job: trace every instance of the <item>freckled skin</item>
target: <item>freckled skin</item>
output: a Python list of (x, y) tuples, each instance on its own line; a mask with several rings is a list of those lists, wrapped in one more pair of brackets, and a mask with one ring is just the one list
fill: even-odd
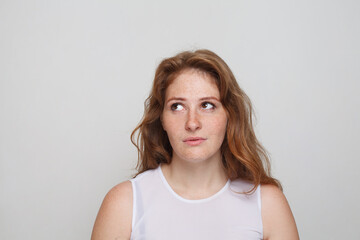
[[(227, 118), (225, 110), (220, 101), (220, 94), (214, 79), (209, 75), (194, 69), (185, 71), (181, 74), (168, 86), (165, 96), (165, 104), (163, 113), (161, 118), (164, 130), (166, 131), (173, 150), (173, 160), (178, 160), (194, 162), (221, 160), (220, 148), (224, 139), (227, 123)], [(183, 140), (190, 137), (200, 137), (206, 139), (200, 144), (192, 147)]]

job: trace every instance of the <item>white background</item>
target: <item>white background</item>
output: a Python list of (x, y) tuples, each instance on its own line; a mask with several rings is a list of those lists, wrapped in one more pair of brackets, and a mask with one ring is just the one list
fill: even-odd
[(120, 182), (130, 178), (137, 159), (137, 154), (129, 139), (129, 135), (142, 116), (144, 100), (149, 92), (155, 69), (162, 58), (171, 56), (180, 51), (201, 48), (207, 48), (219, 54), (230, 66), (242, 87), (253, 101), (257, 118), (256, 130), (261, 141), (271, 154), (274, 176), (282, 181), (285, 193), (292, 208), (302, 239), (360, 239), (359, 149), (360, 63), (360, 2), (353, 0), (306, 0), (292, 1), (284, 0), (200, 1), (88, 1), (82, 0), (38, 1), (0, 0), (0, 239), (89, 239), (96, 215), (103, 198), (110, 188)]

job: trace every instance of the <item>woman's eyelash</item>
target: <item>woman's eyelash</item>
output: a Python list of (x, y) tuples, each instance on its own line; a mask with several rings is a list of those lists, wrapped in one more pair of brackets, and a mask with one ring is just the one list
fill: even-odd
[(204, 102), (201, 104), (201, 108), (202, 107), (205, 109), (215, 109), (216, 108), (215, 104), (214, 104), (210, 102)]
[(175, 103), (173, 104), (172, 104), (170, 108), (171, 108), (172, 111), (178, 111), (183, 109), (184, 107), (179, 103)]
[[(202, 109), (207, 110), (212, 110), (216, 108), (216, 105), (210, 102), (202, 102), (204, 103), (200, 103), (202, 104), (200, 105)], [(180, 111), (184, 109), (185, 107), (184, 108), (183, 104), (179, 103), (173, 103), (172, 105), (171, 103), (170, 109), (173, 111)]]

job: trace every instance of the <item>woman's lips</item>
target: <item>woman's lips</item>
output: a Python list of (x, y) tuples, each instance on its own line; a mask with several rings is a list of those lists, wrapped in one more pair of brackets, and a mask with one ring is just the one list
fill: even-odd
[(197, 137), (188, 137), (190, 138), (186, 138), (186, 139), (182, 141), (185, 143), (191, 146), (195, 146), (199, 145), (206, 140), (205, 138)]

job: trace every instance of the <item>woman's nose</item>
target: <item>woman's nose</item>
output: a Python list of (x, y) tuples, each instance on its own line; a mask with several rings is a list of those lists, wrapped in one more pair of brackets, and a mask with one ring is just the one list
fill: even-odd
[(187, 120), (185, 126), (186, 130), (191, 131), (195, 131), (201, 128), (201, 123), (197, 112), (195, 111), (189, 111), (187, 116)]

